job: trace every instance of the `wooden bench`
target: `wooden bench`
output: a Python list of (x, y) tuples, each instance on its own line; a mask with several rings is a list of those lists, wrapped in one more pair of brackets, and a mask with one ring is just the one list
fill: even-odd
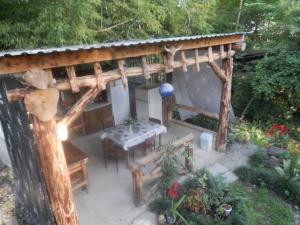
[(75, 146), (69, 142), (64, 142), (63, 145), (65, 155), (68, 167), (68, 170), (72, 186), (72, 190), (75, 191), (81, 188), (82, 189), (86, 189), (84, 190), (88, 191), (88, 177), (87, 168), (88, 158), (86, 154), (80, 150)]
[[(148, 182), (159, 178), (163, 175), (161, 169), (161, 163), (163, 158), (166, 153), (164, 150), (157, 150), (152, 152), (146, 156), (129, 165), (129, 168), (132, 174), (133, 192), (134, 198), (133, 198), (135, 206), (139, 205), (143, 197), (143, 190), (145, 182)], [(173, 153), (178, 154), (178, 150), (183, 148), (186, 143), (192, 143), (194, 138), (194, 134), (189, 134), (185, 136), (172, 142), (173, 149)], [(190, 173), (193, 169), (192, 159), (193, 155), (193, 148), (186, 148), (185, 151), (187, 151), (185, 155), (185, 166)], [(145, 168), (148, 164), (154, 166), (151, 170), (146, 172)], [(156, 184), (156, 187), (153, 187), (151, 193), (157, 188), (159, 184)]]

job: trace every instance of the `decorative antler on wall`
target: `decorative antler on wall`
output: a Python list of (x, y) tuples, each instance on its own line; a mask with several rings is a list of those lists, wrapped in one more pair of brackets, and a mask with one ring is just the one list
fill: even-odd
[(166, 46), (164, 46), (165, 51), (167, 52), (165, 60), (165, 67), (166, 65), (165, 72), (168, 73), (173, 72), (174, 66), (174, 57), (176, 53), (176, 52), (182, 48), (182, 45), (177, 48), (173, 47), (175, 46), (170, 46), (169, 48)]

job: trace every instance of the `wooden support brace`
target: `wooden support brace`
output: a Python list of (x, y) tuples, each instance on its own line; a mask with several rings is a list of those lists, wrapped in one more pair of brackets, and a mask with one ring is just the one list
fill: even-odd
[(77, 225), (79, 224), (76, 211), (75, 206), (68, 170), (63, 148), (61, 142), (58, 138), (57, 133), (56, 121), (54, 119), (50, 121), (46, 122), (40, 121), (37, 117), (33, 116), (33, 131), (37, 145), (38, 155), (43, 174), (44, 174), (46, 186), (48, 191), (50, 201), (55, 219), (57, 225)]
[(181, 50), (180, 52), (181, 58), (182, 68), (184, 72), (187, 72), (188, 70), (187, 65), (186, 58), (184, 50)]
[(124, 67), (125, 61), (123, 60), (119, 60), (117, 61), (118, 65), (118, 68), (121, 75), (121, 77), (123, 84), (124, 88), (126, 88), (127, 90), (128, 86), (128, 80), (126, 76), (126, 72)]
[(103, 77), (101, 65), (99, 62), (95, 62), (97, 63), (94, 63), (93, 68), (94, 66), (94, 71), (97, 83), (98, 89), (100, 90), (104, 90), (106, 89), (106, 85), (104, 80)]
[(198, 49), (193, 50), (195, 51), (195, 55), (196, 65), (197, 72), (200, 72), (200, 64), (199, 57), (199, 53)]
[(66, 114), (60, 122), (61, 123), (68, 127), (82, 112), (87, 105), (94, 100), (101, 90), (98, 89), (98, 87), (94, 87), (96, 88), (89, 89), (72, 107)]
[(226, 82), (227, 78), (225, 74), (225, 71), (221, 69), (219, 65), (213, 61), (209, 61), (208, 63), (211, 67), (212, 69), (215, 73), (220, 79), (222, 82)]
[(70, 84), (72, 92), (75, 93), (80, 91), (79, 87), (77, 83), (76, 76), (76, 74), (74, 66), (67, 66), (66, 69)]

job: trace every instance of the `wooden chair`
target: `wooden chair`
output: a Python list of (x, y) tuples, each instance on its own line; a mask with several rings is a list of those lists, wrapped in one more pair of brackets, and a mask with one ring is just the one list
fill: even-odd
[(161, 120), (160, 120), (156, 118), (149, 117), (149, 121), (152, 122), (156, 123), (161, 125)]
[[(133, 194), (134, 198), (134, 203), (137, 207), (140, 204), (143, 197), (143, 193), (144, 185), (147, 182), (152, 181), (161, 177), (162, 175), (161, 164), (162, 160), (161, 160), (165, 153), (164, 151), (155, 151), (140, 159), (136, 162), (130, 164), (129, 168), (132, 173)], [(172, 143), (175, 153), (178, 154), (180, 148), (181, 150), (185, 143), (192, 143), (195, 136), (191, 133), (179, 139), (178, 139)], [(193, 149), (185, 149), (186, 153), (185, 162), (185, 167), (190, 173), (193, 169), (192, 159), (193, 155)], [(159, 182), (151, 188), (150, 193), (154, 193), (159, 187)], [(152, 165), (150, 170), (145, 169), (148, 165)]]
[[(117, 172), (117, 173), (119, 172), (118, 159), (120, 157), (124, 155), (126, 155), (126, 151), (112, 142), (112, 141), (108, 139), (105, 139), (102, 141), (103, 145), (103, 149), (105, 164), (106, 169), (107, 167), (107, 157), (111, 157), (115, 159), (116, 166)], [(128, 152), (127, 154), (129, 154)], [(127, 163), (128, 165), (128, 162)]]
[(63, 143), (63, 145), (65, 156), (67, 162), (68, 170), (71, 182), (73, 192), (80, 188), (85, 189), (88, 191), (88, 175), (87, 168), (88, 158), (86, 154), (80, 150), (75, 146), (69, 142), (68, 141)]

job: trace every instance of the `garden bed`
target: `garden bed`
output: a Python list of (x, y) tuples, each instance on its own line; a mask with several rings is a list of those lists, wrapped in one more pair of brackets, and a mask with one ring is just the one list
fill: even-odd
[(299, 164), (293, 170), (290, 166), (291, 162), (290, 156), (287, 156), (287, 152), (281, 151), (274, 151), (274, 149), (267, 150), (263, 149), (259, 149), (255, 154), (250, 157), (250, 166), (246, 167), (242, 167), (238, 168), (235, 172), (238, 176), (240, 180), (262, 187), (266, 187), (268, 189), (272, 191), (292, 204), (294, 204), (300, 208), (300, 183), (298, 175), (299, 171)]

